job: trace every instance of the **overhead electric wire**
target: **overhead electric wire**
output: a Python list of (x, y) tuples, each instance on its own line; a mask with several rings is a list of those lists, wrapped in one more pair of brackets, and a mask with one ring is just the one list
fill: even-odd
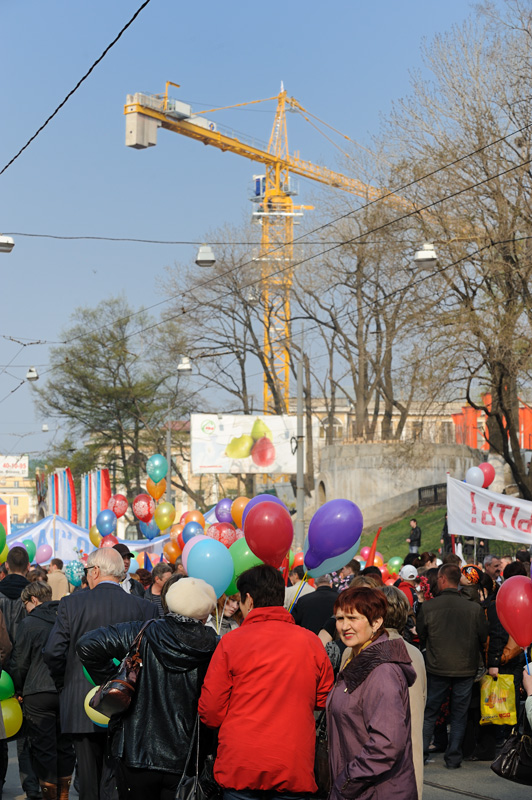
[(148, 5), (151, 0), (145, 0), (131, 18), (88, 70), (45, 121), (23, 146), (0, 171), (0, 176), (12, 165), (39, 135), (54, 118), (84, 82), (131, 25), (135, 20), (144, 8)]

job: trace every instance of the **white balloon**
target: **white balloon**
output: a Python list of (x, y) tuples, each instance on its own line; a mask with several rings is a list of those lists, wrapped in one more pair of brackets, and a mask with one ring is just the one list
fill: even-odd
[(469, 468), (467, 472), (465, 477), (466, 483), (477, 487), (482, 488), (484, 481), (484, 472), (478, 467), (474, 466)]

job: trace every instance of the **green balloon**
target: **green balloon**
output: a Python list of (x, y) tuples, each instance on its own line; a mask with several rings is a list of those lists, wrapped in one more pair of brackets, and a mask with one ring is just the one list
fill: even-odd
[(34, 561), (36, 553), (36, 546), (32, 539), (28, 540), (23, 540), (22, 543), (27, 551), (30, 563)]
[(13, 681), (8, 673), (3, 670), (0, 677), (0, 701), (7, 699), (13, 696), (15, 692)]
[(394, 574), (398, 573), (401, 568), (403, 564), (403, 558), (399, 556), (394, 556), (388, 560), (387, 565), (388, 570), (390, 574)]
[(229, 549), (234, 565), (235, 572), (233, 579), (225, 592), (226, 596), (230, 596), (237, 593), (236, 581), (241, 574), (252, 567), (264, 562), (255, 555), (250, 549), (244, 537), (233, 543)]
[(3, 525), (3, 524), (0, 523), (0, 551), (3, 550), (6, 544), (7, 537), (6, 535), (6, 531)]

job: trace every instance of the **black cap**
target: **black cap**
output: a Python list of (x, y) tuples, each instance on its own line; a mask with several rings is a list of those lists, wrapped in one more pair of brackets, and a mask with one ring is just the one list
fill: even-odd
[(119, 552), (122, 557), (123, 558), (127, 557), (132, 558), (132, 554), (129, 550), (127, 546), (121, 543), (117, 543), (112, 547), (118, 552)]

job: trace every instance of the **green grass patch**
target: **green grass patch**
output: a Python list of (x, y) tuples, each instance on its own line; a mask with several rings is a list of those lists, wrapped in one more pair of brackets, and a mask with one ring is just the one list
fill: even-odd
[[(440, 546), (440, 542), (446, 511), (445, 507), (438, 508), (419, 509), (414, 513), (422, 534), (419, 552), (430, 551), (437, 553)], [(404, 557), (409, 551), (409, 546), (406, 540), (411, 529), (409, 524), (412, 513), (402, 519), (384, 527), (379, 537), (377, 549), (384, 557), (385, 562), (394, 555)], [(378, 527), (364, 532), (362, 536), (360, 549), (365, 546), (371, 546)]]

